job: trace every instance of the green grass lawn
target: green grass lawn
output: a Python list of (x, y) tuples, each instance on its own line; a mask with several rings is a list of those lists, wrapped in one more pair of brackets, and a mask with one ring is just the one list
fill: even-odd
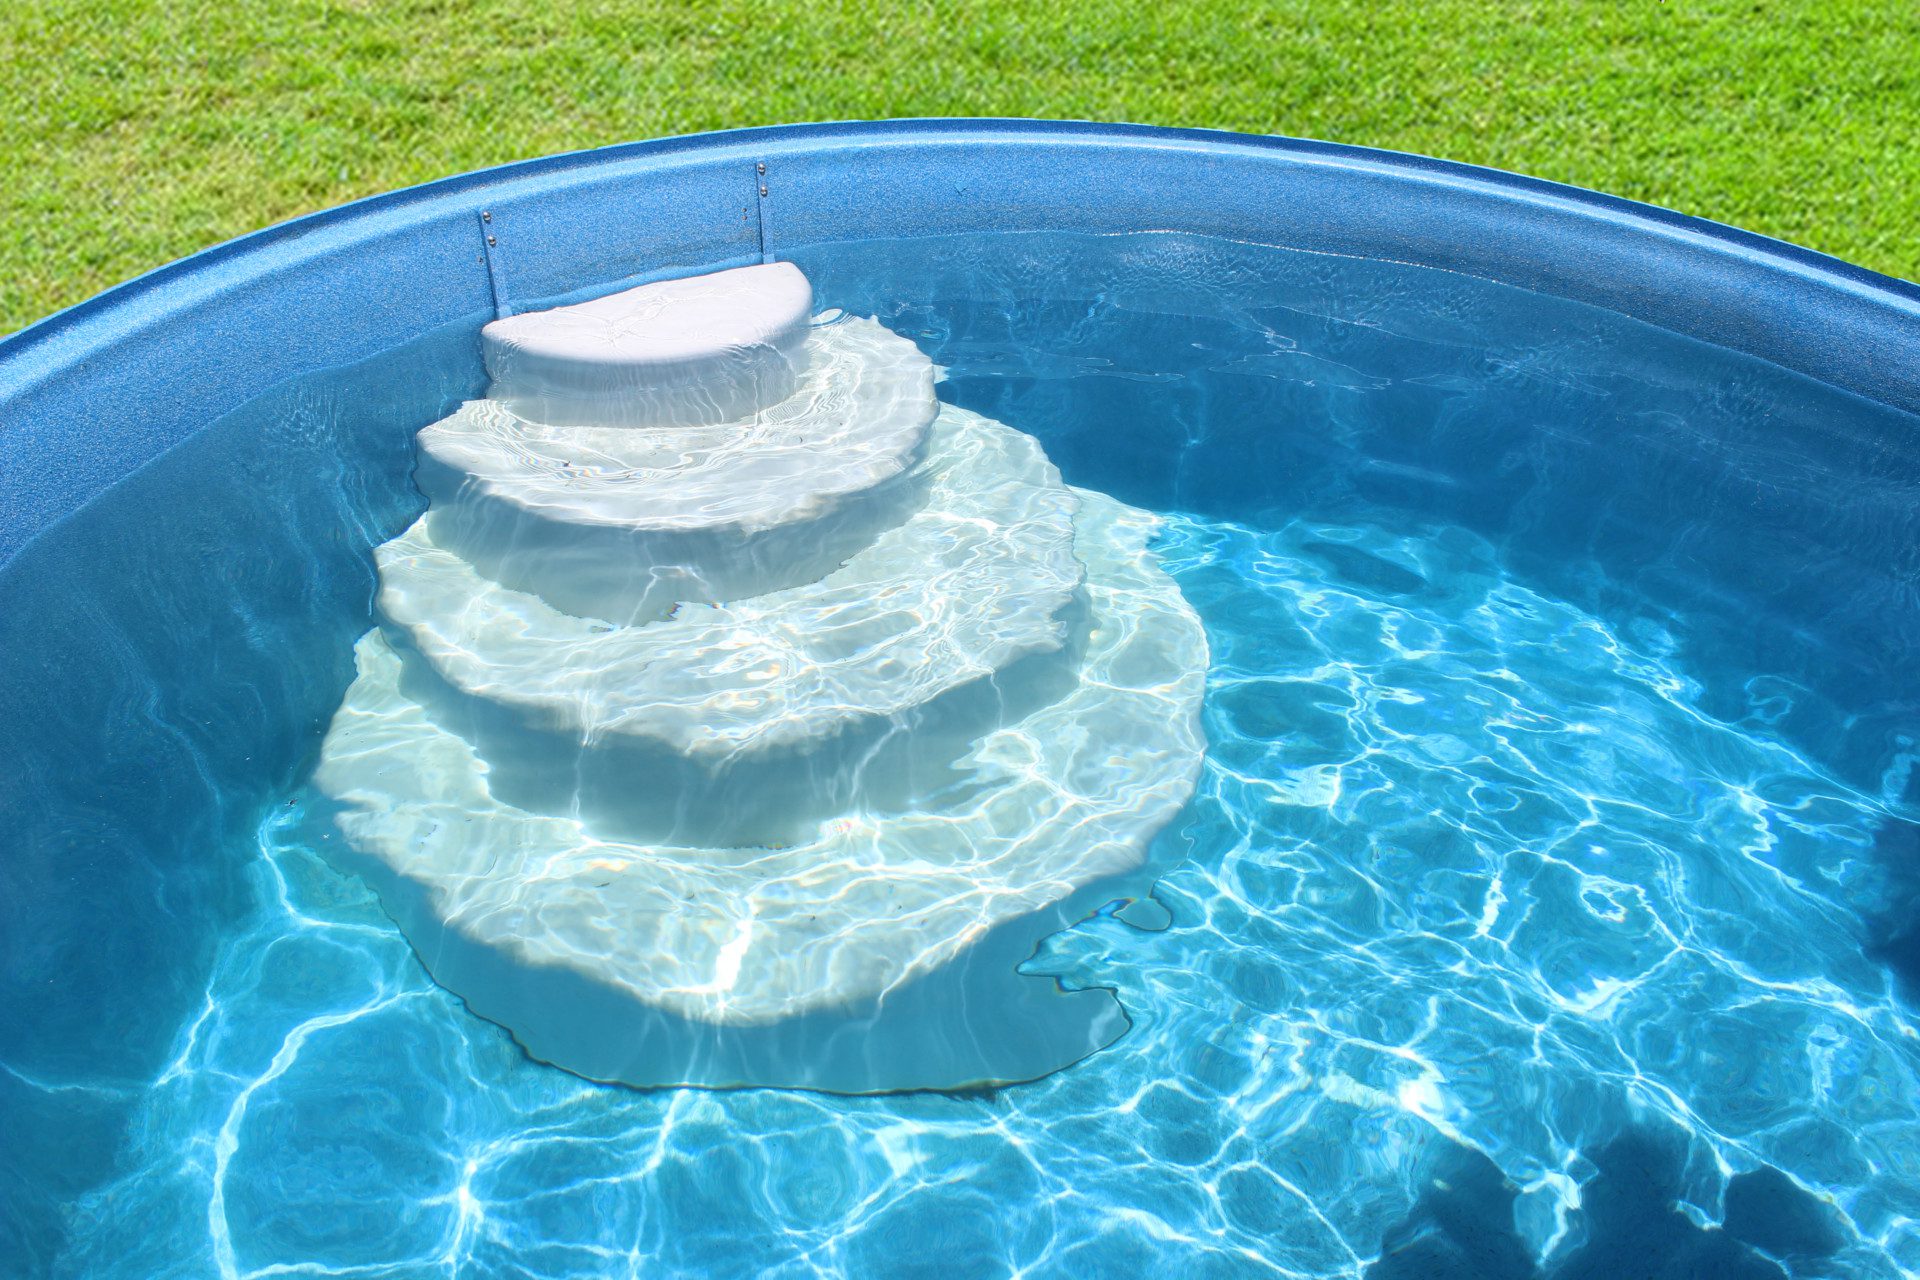
[(1920, 277), (1920, 3), (1840, 0), (1799, 4), (1614, 0), (1604, 3), (1193, 3), (647, 3), (535, 0), (479, 5), (450, 0), (16, 0), (0, 13), (0, 333), (152, 267), (250, 229), (357, 197), (485, 165), (622, 140), (759, 123), (923, 115), (1053, 116), (1272, 132), (1394, 148), (1491, 165), (1639, 198), (1795, 241), (1898, 276)]

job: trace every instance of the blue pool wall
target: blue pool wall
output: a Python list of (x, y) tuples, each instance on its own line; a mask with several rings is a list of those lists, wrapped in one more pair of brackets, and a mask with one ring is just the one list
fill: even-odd
[(504, 166), (358, 202), (244, 237), (151, 273), (0, 341), (0, 428), (10, 465), (0, 475), (0, 564), (37, 532), (196, 429), (291, 378), (350, 363), (460, 320), (491, 315), (495, 305), (544, 301), (614, 281), (793, 255), (822, 242), (1006, 230), (1123, 231), (1166, 228), (1451, 269), (1611, 309), (1777, 363), (1900, 408), (1920, 411), (1920, 288), (1769, 239), (1637, 203), (1471, 166), (1331, 144), (1200, 131), (1056, 122), (933, 120), (777, 127), (637, 143)]
[[(1767, 588), (1784, 622), (1742, 637), (1743, 601), (1729, 600), (1722, 645), (1747, 645), (1747, 667), (1797, 675), (1835, 707), (1799, 736), (1862, 779), (1888, 764), (1916, 652), (1914, 443), (1907, 414), (1920, 410), (1920, 289), (1749, 234), (1591, 193), (1442, 162), (1290, 140), (1095, 125), (936, 121), (778, 128), (636, 144), (464, 176), (301, 219), (173, 264), (0, 342), (0, 833), (0, 1109), (10, 1136), (0, 1167), (0, 1256), (46, 1256), (56, 1206), (109, 1168), (129, 1097), (165, 1067), (174, 1031), (194, 1019), (213, 928), (244, 905), (239, 869), (220, 857), (299, 781), (345, 684), (373, 582), (368, 550), (419, 510), (407, 477), (411, 430), (480, 390), (475, 335), (499, 306), (543, 305), (609, 284), (782, 256), (830, 278), (829, 244), (862, 239), (910, 246), (861, 278), (875, 293), (941, 289), (911, 243), (981, 231), (1181, 231), (1462, 272), (1626, 314), (1702, 340), (1703, 377), (1737, 379), (1727, 359), (1767, 359), (1873, 403), (1778, 423), (1777, 449), (1714, 478), (1747, 406), (1733, 403), (1682, 476), (1599, 397), (1506, 405), (1476, 400), (1485, 430), (1425, 439), (1419, 422), (1367, 424), (1366, 445), (1407, 475), (1440, 470), (1459, 482), (1450, 516), (1527, 543), (1544, 573), (1605, 543), (1619, 568), (1622, 526), (1649, 529), (1644, 559), (1672, 563), (1675, 505), (1710, 493), (1685, 556), (1702, 578)], [(1136, 400), (1113, 400), (1107, 419), (1131, 424), (1111, 441), (1046, 438), (1072, 479), (1249, 522), (1275, 515), (1334, 469), (1248, 411), (1196, 450), (1187, 488), (1150, 489), (1178, 473), (1182, 440), (1154, 438)], [(1819, 578), (1780, 581), (1744, 536), (1755, 510), (1781, 535), (1832, 549)], [(1275, 404), (1303, 423), (1342, 407), (1336, 387)], [(1483, 456), (1519, 449), (1535, 470), (1473, 480)], [(1591, 415), (1531, 443), (1536, 424), (1571, 405)], [(1895, 919), (1886, 945), (1919, 946)]]

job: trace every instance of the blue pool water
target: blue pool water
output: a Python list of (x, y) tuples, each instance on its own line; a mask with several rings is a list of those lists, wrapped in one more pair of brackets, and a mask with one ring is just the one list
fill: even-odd
[(1891, 1276), (1920, 1266), (1920, 794), (1912, 784), (1920, 422), (1862, 399), (1617, 316), (1438, 271), (1171, 235), (1042, 236), (823, 247), (800, 258), (822, 298), (912, 336), (951, 371), (941, 396), (1038, 435), (1068, 480), (1165, 513), (1159, 556), (1205, 621), (1212, 649), (1202, 787), (1158, 852), (1171, 869), (1148, 902), (1119, 905), (1050, 940), (1029, 967), (1116, 993), (1133, 1026), (1113, 1047), (1041, 1081), (992, 1092), (852, 1098), (784, 1091), (642, 1091), (594, 1085), (539, 1063), (432, 983), (365, 887), (317, 855), (306, 774), (370, 617), (371, 549), (421, 509), (407, 478), (413, 430), (480, 388), (471, 325), (276, 395), (204, 432), (35, 544), (0, 577), (3, 893), (0, 897), (0, 1275), (1624, 1276)]

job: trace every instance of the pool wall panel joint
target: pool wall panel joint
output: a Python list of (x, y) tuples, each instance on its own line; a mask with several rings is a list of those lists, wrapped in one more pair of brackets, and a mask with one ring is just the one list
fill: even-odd
[(771, 246), (772, 216), (770, 206), (771, 182), (768, 163), (762, 158), (755, 165), (754, 188), (756, 192), (757, 224), (761, 261), (766, 264), (775, 261), (775, 255)]
[(481, 210), (478, 215), (480, 225), (482, 250), (488, 273), (495, 318), (505, 318), (513, 314), (504, 269), (504, 250), (499, 241), (500, 230), (491, 210)]

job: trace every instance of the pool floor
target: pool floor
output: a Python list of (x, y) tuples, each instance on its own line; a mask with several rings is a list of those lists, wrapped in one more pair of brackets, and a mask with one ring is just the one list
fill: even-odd
[(1456, 527), (1293, 522), (1267, 530), (1172, 515), (1157, 550), (1205, 621), (1215, 656), (1205, 714), (1211, 749), (1200, 792), (1174, 837), (1186, 859), (1155, 891), (1171, 922), (1151, 931), (1103, 914), (1055, 938), (1031, 967), (1117, 991), (1133, 1029), (1109, 1050), (1043, 1081), (990, 1094), (851, 1098), (783, 1091), (642, 1091), (592, 1085), (531, 1060), (436, 986), (361, 884), (332, 870), (308, 845), (302, 796), (263, 824), (249, 871), (259, 906), (221, 942), (204, 1002), (136, 1116), (131, 1159), (76, 1207), (74, 1270), (95, 1275), (444, 1275), (1599, 1276), (1662, 1249), (1673, 1274), (1784, 1274), (1749, 1245), (1827, 1272), (1882, 1276), (1919, 1262), (1920, 1041), (1838, 900), (1866, 876), (1884, 807), (1769, 738), (1765, 698), (1748, 726), (1704, 716), (1658, 625), (1624, 633), (1516, 581), (1493, 545)]

